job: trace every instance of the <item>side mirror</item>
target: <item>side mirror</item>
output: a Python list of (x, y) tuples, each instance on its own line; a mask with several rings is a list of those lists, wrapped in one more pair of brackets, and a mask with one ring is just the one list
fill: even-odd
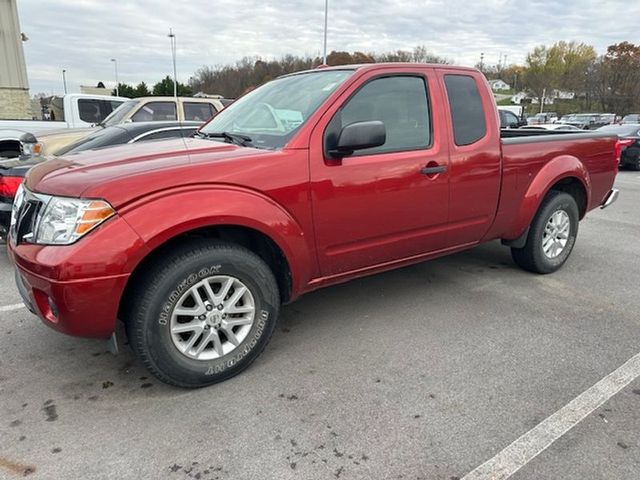
[(354, 151), (373, 147), (382, 146), (386, 141), (386, 131), (384, 123), (380, 121), (364, 121), (350, 124), (342, 128), (335, 148), (332, 149), (328, 152), (335, 157), (341, 157), (351, 155)]

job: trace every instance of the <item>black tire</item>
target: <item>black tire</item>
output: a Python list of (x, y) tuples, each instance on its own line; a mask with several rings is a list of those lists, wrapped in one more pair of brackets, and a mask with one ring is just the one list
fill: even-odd
[[(131, 347), (152, 374), (165, 383), (187, 388), (197, 388), (223, 381), (236, 375), (249, 366), (265, 348), (274, 331), (279, 313), (280, 301), (277, 283), (272, 272), (263, 260), (252, 252), (238, 245), (210, 240), (196, 240), (179, 246), (150, 268), (140, 277), (135, 278), (136, 283), (125, 311), (125, 321), (127, 333)], [(246, 338), (233, 350), (215, 359), (203, 360), (188, 357), (179, 350), (172, 339), (170, 327), (171, 313), (186, 291), (203, 279), (220, 275), (224, 275), (238, 279), (251, 293), (255, 307), (254, 319)]]
[[(572, 250), (576, 240), (579, 221), (579, 211), (575, 199), (567, 193), (559, 191), (550, 191), (541, 204), (531, 224), (524, 248), (511, 248), (513, 261), (520, 267), (528, 271), (543, 274), (551, 273), (559, 269), (567, 260)], [(546, 225), (552, 215), (559, 210), (563, 211), (569, 216), (570, 230), (566, 245), (555, 258), (551, 258), (544, 253), (543, 246), (543, 237)]]

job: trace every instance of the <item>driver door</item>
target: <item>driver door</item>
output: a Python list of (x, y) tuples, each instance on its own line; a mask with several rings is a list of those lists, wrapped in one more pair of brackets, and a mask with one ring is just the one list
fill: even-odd
[[(311, 189), (318, 258), (322, 276), (335, 275), (423, 254), (445, 248), (449, 201), (449, 182), (447, 142), (442, 140), (441, 129), (444, 124), (441, 112), (431, 110), (430, 105), (442, 104), (440, 99), (431, 97), (437, 90), (433, 70), (412, 68), (403, 73), (382, 76), (373, 72), (357, 87), (347, 90), (314, 132), (311, 144)], [(329, 135), (334, 135), (336, 122), (339, 129), (351, 123), (372, 120), (383, 121), (386, 131), (386, 140), (383, 146), (361, 150), (340, 159), (329, 156), (326, 142)]]

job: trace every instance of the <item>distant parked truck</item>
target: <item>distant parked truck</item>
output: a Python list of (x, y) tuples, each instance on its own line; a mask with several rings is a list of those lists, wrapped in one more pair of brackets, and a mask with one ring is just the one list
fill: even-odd
[(14, 158), (20, 154), (20, 137), (26, 133), (38, 133), (50, 130), (91, 127), (101, 122), (128, 99), (123, 97), (81, 94), (68, 94), (61, 97), (53, 97), (50, 106), (51, 120), (22, 120), (0, 119), (0, 157)]
[(152, 97), (142, 97), (131, 100), (129, 99), (104, 120), (91, 128), (45, 132), (41, 135), (24, 135), (20, 138), (21, 142), (21, 151), (23, 155), (33, 157), (56, 154), (62, 149), (93, 133), (101, 128), (132, 122), (147, 122), (188, 121), (204, 122), (225, 107), (219, 98), (209, 98), (177, 97), (177, 105), (175, 97), (150, 96)]

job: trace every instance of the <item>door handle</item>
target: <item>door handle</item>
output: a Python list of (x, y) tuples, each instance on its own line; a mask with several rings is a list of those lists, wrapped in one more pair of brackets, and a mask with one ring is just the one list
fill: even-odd
[(420, 170), (420, 173), (426, 175), (433, 175), (445, 172), (448, 168), (444, 165), (439, 165), (441, 166), (431, 166), (425, 167)]

